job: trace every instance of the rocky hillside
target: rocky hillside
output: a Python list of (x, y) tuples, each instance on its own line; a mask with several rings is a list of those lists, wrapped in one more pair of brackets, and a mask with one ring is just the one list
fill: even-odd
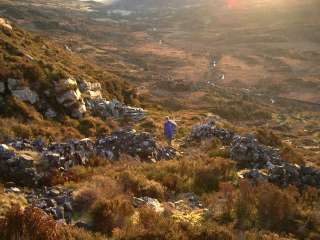
[[(1, 138), (23, 135), (38, 135), (27, 130), (24, 134), (23, 126), (14, 125), (20, 122), (30, 121), (31, 126), (34, 122), (51, 126), (54, 130), (59, 124), (69, 125), (73, 135), (78, 133), (77, 123), (65, 124), (66, 119), (78, 121), (90, 116), (95, 116), (99, 119), (105, 119), (111, 116), (139, 119), (144, 116), (144, 110), (127, 107), (123, 104), (138, 104), (137, 96), (132, 88), (119, 77), (90, 63), (73, 53), (67, 46), (63, 47), (42, 37), (28, 33), (11, 24), (4, 19), (0, 19), (0, 85), (1, 123)], [(43, 129), (49, 136), (55, 133)], [(15, 119), (14, 122), (8, 119)], [(50, 122), (46, 120), (55, 120)]]
[[(306, 3), (295, 0), (270, 1), (250, 0), (244, 1), (120, 0), (111, 5), (102, 3), (111, 1), (45, 0), (0, 0), (0, 25), (0, 240), (112, 240), (283, 240), (320, 240), (320, 107), (318, 103), (280, 95), (277, 91), (295, 94), (294, 86), (301, 86), (301, 92), (318, 93), (317, 61), (319, 56), (316, 50), (318, 34), (307, 35), (320, 24), (307, 25), (310, 20), (317, 19), (316, 9), (308, 10), (316, 0)], [(267, 2), (272, 10), (290, 1), (294, 10), (299, 6), (309, 13), (309, 18), (298, 17), (299, 21), (293, 23), (289, 7), (269, 14), (262, 10)], [(167, 115), (177, 123), (172, 146), (167, 144), (163, 135), (163, 123)], [(299, 38), (310, 51), (299, 52), (288, 47), (286, 43), (298, 44), (292, 38), (285, 38), (301, 32), (300, 23), (307, 34)], [(275, 88), (270, 82), (290, 78), (292, 74), (306, 78), (289, 82), (293, 88)], [(265, 29), (260, 27), (274, 17), (281, 19), (284, 14), (290, 16)], [(259, 87), (259, 76), (267, 73), (268, 78)], [(308, 36), (315, 45), (307, 46), (305, 40)], [(259, 9), (259, 16), (251, 14), (253, 9)], [(289, 21), (296, 27), (284, 28)], [(297, 64), (300, 71), (291, 71)]]

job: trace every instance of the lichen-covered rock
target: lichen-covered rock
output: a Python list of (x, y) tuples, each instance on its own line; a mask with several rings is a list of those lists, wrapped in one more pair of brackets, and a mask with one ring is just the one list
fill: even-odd
[(78, 86), (76, 80), (72, 78), (68, 78), (66, 79), (62, 79), (55, 84), (55, 88), (57, 92), (65, 92), (69, 90), (74, 90), (78, 89)]
[(77, 81), (72, 78), (67, 78), (69, 79), (63, 79), (58, 82), (55, 84), (56, 96), (57, 102), (61, 104), (67, 109), (68, 109), (72, 117), (79, 119), (81, 119), (87, 111), (87, 109), (83, 100), (82, 95), (79, 89), (78, 88)]
[(139, 108), (128, 106), (125, 105), (116, 100), (109, 101), (105, 99), (99, 98), (95, 98), (97, 99), (86, 99), (86, 105), (87, 107), (94, 115), (106, 118), (106, 117), (125, 118), (130, 119), (135, 121), (139, 121), (145, 117), (146, 113), (146, 111), (141, 108)]
[(62, 95), (58, 96), (57, 97), (57, 101), (61, 104), (62, 104), (67, 107), (71, 106), (77, 103), (81, 98), (81, 94), (79, 90), (77, 89), (75, 90), (69, 90), (63, 93)]
[(31, 88), (26, 87), (26, 88), (14, 90), (11, 91), (13, 96), (14, 96), (22, 100), (23, 101), (30, 102), (28, 103), (35, 104), (38, 100), (39, 98), (37, 93), (31, 90), (29, 89)]

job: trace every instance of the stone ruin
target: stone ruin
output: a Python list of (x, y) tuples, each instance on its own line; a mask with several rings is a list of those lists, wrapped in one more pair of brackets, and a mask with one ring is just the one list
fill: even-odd
[(126, 154), (135, 157), (139, 157), (142, 161), (153, 162), (161, 160), (168, 160), (177, 156), (177, 151), (170, 147), (162, 147), (157, 144), (153, 136), (149, 133), (138, 133), (133, 130), (124, 130), (115, 132), (107, 136), (98, 138), (95, 142), (90, 139), (74, 140), (63, 143), (52, 143), (47, 145), (39, 141), (16, 140), (0, 145), (0, 173), (4, 178), (22, 185), (31, 186), (37, 186), (47, 175), (52, 170), (56, 170), (64, 172), (77, 165), (81, 165), (85, 166), (89, 164), (90, 157), (99, 156), (107, 160), (118, 160), (121, 154)]
[(307, 186), (320, 187), (320, 169), (292, 164), (282, 159), (280, 155), (279, 150), (259, 143), (259, 141), (251, 135), (240, 136), (229, 130), (218, 128), (212, 123), (208, 123), (194, 126), (188, 140), (191, 141), (196, 141), (214, 138), (218, 138), (224, 144), (228, 146), (230, 158), (237, 162), (237, 166), (241, 169), (238, 173), (239, 177), (251, 179), (256, 181), (261, 180), (265, 180), (283, 187), (290, 185), (298, 186), (299, 188)]

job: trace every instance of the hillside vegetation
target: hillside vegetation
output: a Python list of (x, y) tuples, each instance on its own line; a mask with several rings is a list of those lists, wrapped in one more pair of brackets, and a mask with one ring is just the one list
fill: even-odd
[[(100, 1), (56, 0), (0, 0), (0, 31), (0, 240), (288, 240), (320, 240), (320, 156), (319, 53), (318, 1), (278, 0), (218, 1), (202, 0), (120, 0), (106, 5)], [(172, 146), (164, 135), (164, 122), (168, 115), (176, 124)]]
[[(21, 88), (28, 87), (39, 95), (39, 101), (33, 105), (26, 103), (11, 95), (8, 89), (0, 96), (1, 111), (1, 138), (26, 137), (40, 136), (53, 137), (64, 137), (81, 136), (81, 127), (85, 123), (69, 118), (66, 110), (57, 103), (54, 82), (71, 77), (78, 80), (83, 79), (90, 82), (97, 82), (101, 84), (103, 90), (102, 94), (110, 100), (117, 99), (128, 104), (137, 103), (136, 96), (133, 89), (121, 78), (92, 64), (73, 53), (69, 52), (62, 47), (51, 41), (42, 37), (23, 31), (14, 25), (13, 30), (3, 27), (0, 28), (0, 82), (6, 85), (7, 79), (18, 79)], [(55, 121), (47, 121), (44, 116), (45, 111), (50, 107), (59, 113)], [(90, 119), (91, 124), (102, 124), (100, 120)], [(27, 120), (29, 126), (25, 125)]]

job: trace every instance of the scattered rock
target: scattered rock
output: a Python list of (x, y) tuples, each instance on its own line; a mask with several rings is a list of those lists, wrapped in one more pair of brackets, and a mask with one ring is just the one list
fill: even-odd
[(57, 115), (57, 114), (54, 110), (53, 111), (50, 107), (45, 113), (46, 118), (50, 118), (51, 119), (56, 117)]
[(5, 83), (4, 82), (0, 82), (0, 93), (4, 93), (5, 91)]
[(74, 224), (75, 227), (90, 231), (92, 228), (93, 227), (89, 224), (82, 221), (79, 221)]
[(27, 87), (25, 88), (16, 90), (12, 90), (12, 95), (22, 100), (23, 101), (30, 102), (28, 103), (34, 104), (38, 101), (39, 97), (38, 97), (37, 93), (31, 90), (29, 90), (31, 89)]
[(231, 159), (236, 161), (240, 166), (245, 167), (264, 168), (268, 162), (275, 164), (279, 164), (281, 161), (278, 151), (270, 147), (265, 146), (259, 143), (257, 139), (256, 139), (251, 135), (247, 135), (243, 137), (239, 136), (234, 137), (232, 144), (231, 142), (230, 153)]
[(238, 176), (241, 178), (247, 178), (256, 181), (269, 181), (279, 186), (286, 187), (290, 185), (294, 185), (300, 188), (306, 187), (307, 186), (320, 187), (320, 169), (310, 167), (306, 167), (288, 163), (282, 159), (277, 149), (260, 144), (258, 140), (251, 135), (248, 134), (243, 136), (237, 135), (227, 130), (216, 128), (213, 122), (208, 122), (210, 123), (194, 126), (190, 135), (189, 140), (199, 140), (211, 138), (219, 138), (224, 144), (229, 145), (230, 156), (232, 160), (236, 161), (239, 168), (243, 169), (238, 172)]
[(8, 81), (8, 87), (10, 91), (15, 90), (19, 85), (19, 80), (12, 78), (8, 78), (7, 83)]
[(10, 192), (17, 194), (21, 193), (21, 190), (19, 188), (15, 187), (11, 187), (10, 190)]
[(221, 140), (224, 144), (230, 144), (235, 136), (234, 132), (221, 128), (217, 128), (214, 123), (213, 121), (209, 121), (209, 122), (205, 124), (197, 125), (193, 126), (190, 136), (190, 140), (200, 140), (212, 138), (217, 138)]
[(144, 205), (145, 205), (152, 208), (155, 212), (162, 213), (164, 212), (164, 207), (162, 207), (161, 203), (156, 199), (148, 197), (144, 197), (140, 198), (133, 197), (133, 205), (136, 207), (140, 207)]
[[(25, 197), (27, 200), (29, 205), (39, 208), (43, 210), (47, 213), (51, 215), (57, 220), (63, 220), (67, 223), (70, 223), (72, 214), (73, 213), (72, 206), (72, 191), (68, 189), (62, 188), (55, 188), (55, 187), (48, 189), (45, 187), (40, 189), (36, 189), (28, 192), (24, 192)], [(67, 201), (69, 206), (66, 209), (65, 205)], [(65, 201), (61, 201), (62, 198)]]
[(152, 161), (152, 162), (163, 159), (173, 159), (176, 155), (177, 151), (172, 148), (164, 147), (160, 147), (157, 145), (155, 140), (150, 133), (143, 132), (141, 133), (136, 133), (135, 130), (130, 130), (124, 131), (126, 130), (113, 132), (111, 136), (104, 137), (97, 139), (96, 145), (97, 153), (107, 158), (111, 156), (114, 161), (119, 158), (120, 154), (127, 154), (133, 156), (133, 157), (138, 156), (141, 160), (148, 161)]

